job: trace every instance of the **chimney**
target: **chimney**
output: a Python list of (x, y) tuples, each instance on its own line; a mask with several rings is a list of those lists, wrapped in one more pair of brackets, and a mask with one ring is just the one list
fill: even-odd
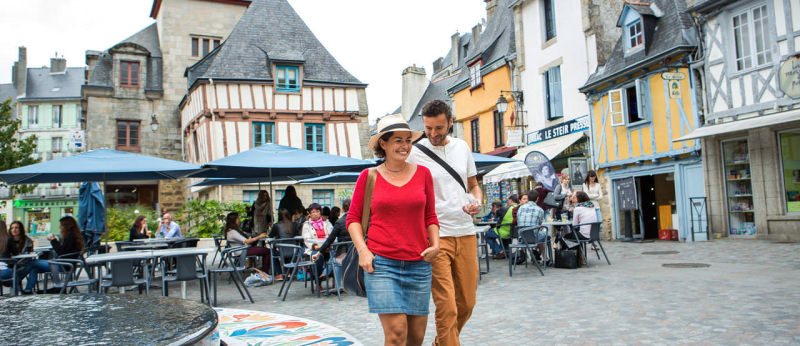
[(442, 57), (438, 57), (433, 63), (433, 73), (434, 75), (442, 70), (443, 60), (443, 58)]
[(484, 0), (485, 4), (486, 2), (487, 21), (490, 20), (497, 6), (497, 0)]
[(51, 58), (50, 61), (51, 62), (50, 67), (50, 72), (51, 74), (60, 73), (64, 73), (66, 70), (66, 60), (63, 56), (59, 58), (56, 51), (56, 53), (55, 57)]
[(20, 45), (19, 50), (18, 61), (13, 64), (12, 77), (12, 81), (13, 85), (17, 91), (17, 96), (25, 95), (27, 84), (27, 52), (26, 47)]
[(473, 45), (477, 48), (480, 37), (482, 30), (482, 25), (479, 23), (472, 28), (472, 39)]
[(403, 70), (402, 77), (402, 96), (401, 113), (405, 120), (409, 121), (416, 106), (424, 93), (428, 83), (424, 67), (417, 67), (414, 65)]
[(452, 71), (455, 71), (458, 67), (460, 47), (460, 34), (457, 32), (451, 36), (451, 55)]

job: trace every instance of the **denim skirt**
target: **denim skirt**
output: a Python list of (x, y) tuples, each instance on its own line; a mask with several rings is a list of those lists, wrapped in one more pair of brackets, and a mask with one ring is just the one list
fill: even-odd
[(431, 279), (432, 275), (431, 264), (425, 261), (404, 261), (387, 258), (376, 254), (373, 263), (374, 273), (365, 273), (364, 277), (369, 307), (369, 312), (381, 314), (394, 313), (401, 313), (409, 315), (428, 315), (431, 290)]

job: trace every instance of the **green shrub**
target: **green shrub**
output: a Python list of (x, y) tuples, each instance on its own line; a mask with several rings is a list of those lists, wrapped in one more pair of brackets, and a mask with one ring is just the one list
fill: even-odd
[(204, 201), (196, 200), (190, 200), (184, 205), (176, 216), (180, 221), (184, 237), (196, 237), (201, 238), (210, 237), (216, 234), (221, 234), (227, 214), (231, 212), (239, 212), (241, 222), (247, 218), (246, 211), (248, 204), (240, 201), (222, 202), (211, 200)]
[(152, 232), (157, 232), (158, 220), (158, 215), (156, 211), (145, 206), (140, 205), (138, 206), (116, 207), (106, 209), (109, 231), (109, 241), (114, 241), (129, 240), (129, 230), (138, 215), (145, 215), (147, 222), (148, 229)]

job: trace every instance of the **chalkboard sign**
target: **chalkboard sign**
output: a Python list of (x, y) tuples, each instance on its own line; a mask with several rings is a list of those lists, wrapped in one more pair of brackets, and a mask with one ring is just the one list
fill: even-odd
[(639, 209), (638, 205), (635, 179), (634, 177), (624, 178), (625, 179), (616, 180), (617, 198), (617, 203), (620, 211), (630, 211)]

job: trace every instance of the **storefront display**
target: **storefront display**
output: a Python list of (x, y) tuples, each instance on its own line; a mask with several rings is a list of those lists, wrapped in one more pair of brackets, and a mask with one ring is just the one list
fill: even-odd
[(756, 232), (753, 202), (750, 163), (748, 144), (747, 139), (739, 139), (722, 142), (723, 166), (724, 166), (725, 192), (727, 198), (729, 221), (729, 234), (733, 236), (754, 236)]
[(59, 233), (59, 221), (61, 217), (68, 215), (77, 217), (78, 203), (77, 199), (70, 199), (66, 200), (16, 200), (13, 204), (13, 211), (14, 219), (23, 222), (28, 233), (36, 235), (55, 233)]
[(794, 131), (779, 134), (780, 150), (783, 186), (785, 191), (786, 209), (786, 213), (800, 213), (800, 132)]

